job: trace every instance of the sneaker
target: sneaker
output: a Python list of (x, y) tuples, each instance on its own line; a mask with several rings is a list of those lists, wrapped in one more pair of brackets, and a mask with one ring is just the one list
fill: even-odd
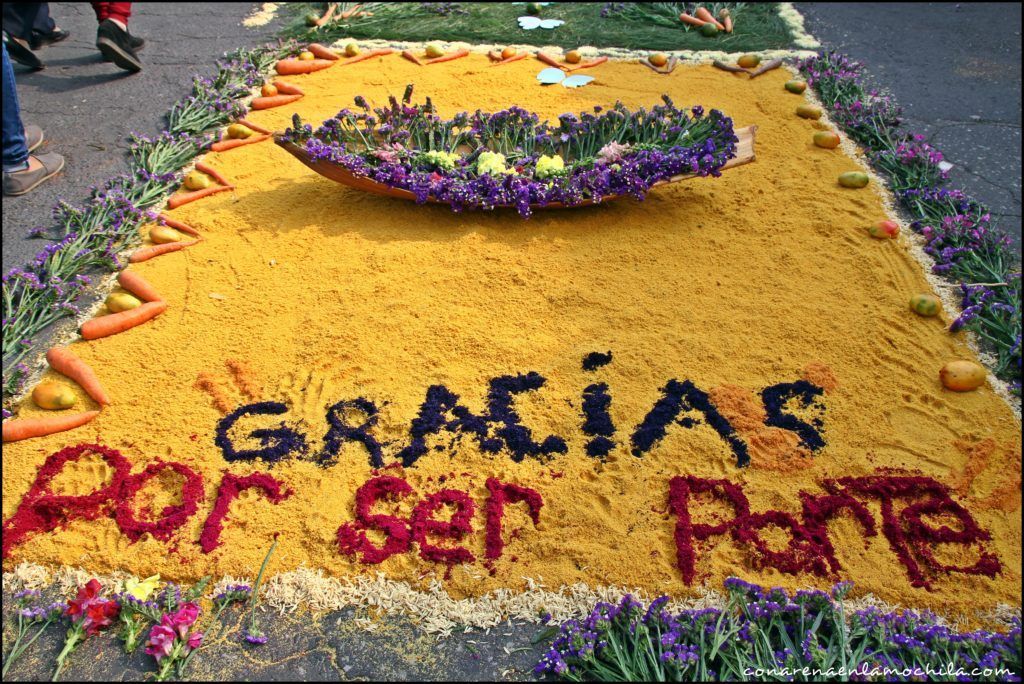
[(32, 51), (25, 42), (12, 36), (5, 31), (4, 34), (4, 43), (11, 59), (34, 70), (40, 70), (46, 67), (42, 61)]
[(31, 152), (38, 148), (42, 143), (44, 139), (44, 135), (43, 131), (40, 127), (33, 124), (26, 124), (24, 127), (24, 134), (26, 139), (26, 143), (28, 151)]
[(141, 71), (142, 65), (131, 45), (130, 34), (108, 19), (100, 23), (97, 32), (97, 46), (103, 56), (120, 68), (133, 72)]
[[(3, 174), (3, 196), (18, 196), (28, 193), (46, 180), (54, 176), (63, 169), (66, 160), (60, 155), (52, 152), (33, 156), (29, 158), (30, 168), (25, 170), (12, 172)], [(37, 166), (32, 168), (32, 160), (37, 162)]]
[(33, 31), (30, 43), (32, 50), (37, 50), (43, 47), (61, 42), (67, 39), (71, 35), (70, 31), (64, 30), (56, 27), (51, 33), (44, 33)]
[[(145, 45), (145, 41), (143, 38), (135, 36), (129, 33), (129, 43), (134, 51), (138, 51), (142, 49)], [(112, 60), (103, 55), (103, 62), (111, 62)]]

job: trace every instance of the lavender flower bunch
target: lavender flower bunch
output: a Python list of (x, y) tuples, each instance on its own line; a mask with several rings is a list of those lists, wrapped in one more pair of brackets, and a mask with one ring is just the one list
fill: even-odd
[[(6, 678), (8, 671), (13, 664), (39, 637), (48, 626), (60, 618), (65, 604), (61, 602), (49, 603), (41, 602), (42, 596), (41, 592), (37, 590), (24, 590), (13, 595), (16, 620), (15, 636), (14, 643), (4, 660), (2, 674)], [(25, 639), (36, 625), (40, 626), (30, 638)]]
[(423, 104), (411, 105), (412, 89), (409, 85), (401, 102), (392, 96), (387, 107), (372, 108), (362, 96), (355, 99), (357, 110), (346, 108), (315, 130), (296, 116), (284, 139), (304, 147), (311, 160), (324, 160), (389, 187), (410, 191), (421, 204), (429, 199), (450, 204), (454, 211), (514, 206), (524, 218), (531, 216), (531, 205), (565, 204), (570, 207), (612, 195), (631, 195), (641, 200), (653, 184), (679, 174), (718, 176), (724, 164), (735, 156), (737, 140), (731, 120), (715, 109), (706, 114), (699, 105), (688, 112), (677, 108), (666, 95), (663, 104), (631, 111), (620, 102), (606, 111), (597, 106), (592, 113), (560, 115), (557, 124), (540, 121), (537, 115), (515, 106), (498, 112), (461, 113), (449, 119), (440, 118), (429, 96)]
[(1020, 622), (1016, 621), (1005, 634), (985, 631), (958, 633), (941, 624), (937, 617), (928, 613), (883, 613), (875, 609), (856, 612), (847, 620), (842, 602), (852, 585), (846, 581), (836, 585), (830, 593), (814, 590), (790, 593), (778, 588), (764, 588), (732, 577), (724, 582), (729, 595), (725, 607), (671, 613), (664, 609), (669, 597), (659, 597), (646, 608), (628, 595), (618, 604), (599, 603), (585, 619), (563, 622), (551, 646), (535, 668), (536, 675), (552, 674), (569, 681), (745, 681), (757, 669), (789, 668), (797, 679), (821, 679), (829, 671), (845, 670), (845, 678), (865, 678), (874, 667), (910, 668), (910, 679), (921, 678), (926, 668), (962, 667), (968, 671), (977, 666), (1002, 670), (988, 679), (1019, 681), (1021, 666)]

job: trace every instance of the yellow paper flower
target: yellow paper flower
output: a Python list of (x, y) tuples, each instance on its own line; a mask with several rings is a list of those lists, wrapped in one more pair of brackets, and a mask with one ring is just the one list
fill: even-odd
[(535, 174), (537, 178), (545, 178), (556, 175), (560, 175), (565, 172), (564, 160), (558, 155), (549, 156), (543, 155), (537, 160)]
[(125, 592), (140, 601), (145, 601), (157, 587), (160, 581), (160, 575), (156, 574), (143, 580), (130, 579), (125, 582)]
[(443, 169), (454, 170), (456, 163), (459, 159), (459, 155), (452, 152), (438, 151), (429, 151), (424, 154), (427, 161)]
[(487, 151), (483, 151), (479, 156), (477, 160), (477, 172), (481, 174), (488, 173), (486, 174), (497, 175), (504, 174), (509, 172), (505, 165), (506, 160), (504, 154)]

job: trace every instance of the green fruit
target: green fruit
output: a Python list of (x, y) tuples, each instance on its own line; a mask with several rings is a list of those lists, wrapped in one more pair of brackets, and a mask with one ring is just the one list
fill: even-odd
[(699, 28), (701, 35), (705, 37), (713, 37), (719, 34), (718, 27), (714, 24), (709, 22), (710, 23), (706, 23)]
[(539, 3), (532, 2), (527, 4), (527, 13), (531, 15), (538, 15), (541, 13), (542, 7)]
[(834, 149), (839, 146), (841, 140), (837, 133), (829, 131), (822, 131), (814, 133), (813, 137), (813, 141), (816, 146), (828, 149)]
[(845, 172), (838, 177), (838, 181), (841, 186), (849, 188), (862, 188), (867, 186), (869, 179), (866, 173), (860, 172), (852, 171), (850, 172)]
[(797, 94), (802, 94), (806, 89), (806, 84), (804, 81), (796, 80), (791, 80), (786, 82), (784, 86), (786, 90), (792, 93)]
[(761, 60), (759, 56), (752, 54), (743, 54), (737, 61), (737, 65), (743, 68), (753, 68), (759, 65)]
[(311, 27), (316, 26), (319, 20), (318, 14), (310, 13), (305, 16), (305, 21), (306, 25)]
[(796, 113), (797, 115), (803, 118), (810, 119), (819, 119), (822, 115), (822, 110), (818, 107), (813, 105), (804, 104), (797, 106)]
[(910, 308), (916, 313), (922, 316), (927, 317), (935, 316), (940, 312), (942, 307), (941, 302), (936, 296), (929, 294), (919, 294), (913, 296), (910, 300)]

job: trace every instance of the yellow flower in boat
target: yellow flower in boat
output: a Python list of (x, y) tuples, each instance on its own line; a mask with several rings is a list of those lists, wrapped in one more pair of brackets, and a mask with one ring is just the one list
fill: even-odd
[(558, 155), (549, 156), (543, 155), (537, 160), (535, 174), (537, 178), (545, 178), (556, 175), (562, 175), (565, 171), (564, 160)]
[(160, 581), (160, 575), (156, 574), (143, 580), (138, 580), (133, 578), (126, 581), (125, 586), (125, 592), (140, 601), (145, 601), (157, 587)]
[(459, 155), (452, 152), (438, 151), (430, 151), (423, 154), (426, 161), (440, 168), (447, 170), (453, 170), (460, 157)]
[(485, 174), (497, 175), (504, 174), (509, 172), (505, 165), (506, 159), (503, 154), (489, 151), (482, 151), (477, 160), (477, 172), (481, 174)]

